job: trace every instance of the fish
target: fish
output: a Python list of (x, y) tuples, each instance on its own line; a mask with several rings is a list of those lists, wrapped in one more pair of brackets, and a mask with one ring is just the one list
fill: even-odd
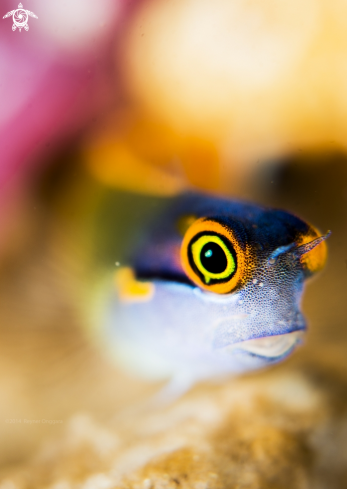
[(114, 358), (132, 372), (151, 379), (168, 379), (171, 391), (184, 391), (197, 382), (240, 374), (266, 367), (286, 359), (303, 341), (306, 329), (306, 321), (301, 310), (301, 302), (306, 280), (322, 269), (327, 259), (326, 240), (330, 234), (321, 235), (317, 229), (289, 212), (240, 201), (191, 192), (174, 197), (132, 247), (125, 265), (118, 270), (113, 280), (102, 328), (106, 347)]

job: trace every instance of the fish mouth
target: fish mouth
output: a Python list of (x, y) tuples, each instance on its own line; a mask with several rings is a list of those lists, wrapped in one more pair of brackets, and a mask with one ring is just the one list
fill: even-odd
[(249, 353), (255, 356), (270, 360), (277, 360), (286, 356), (294, 350), (294, 348), (303, 342), (304, 332), (301, 330), (279, 335), (267, 336), (240, 342), (228, 347), (230, 352), (236, 350)]

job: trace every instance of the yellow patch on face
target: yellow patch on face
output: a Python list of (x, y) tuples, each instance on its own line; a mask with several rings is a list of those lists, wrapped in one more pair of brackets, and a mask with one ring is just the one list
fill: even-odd
[[(301, 256), (300, 260), (303, 265), (312, 273), (320, 271), (324, 267), (327, 257), (327, 245), (325, 241), (320, 242), (315, 248)], [(312, 227), (308, 234), (302, 236), (298, 243), (300, 245), (306, 244), (312, 241), (321, 235), (321, 234), (316, 228)]]
[(115, 274), (114, 280), (115, 282), (115, 286), (118, 291), (119, 297), (122, 302), (145, 302), (149, 301), (153, 298), (154, 294), (155, 288), (154, 284), (150, 282), (141, 282), (136, 279), (132, 268), (128, 267), (125, 267), (118, 270)]

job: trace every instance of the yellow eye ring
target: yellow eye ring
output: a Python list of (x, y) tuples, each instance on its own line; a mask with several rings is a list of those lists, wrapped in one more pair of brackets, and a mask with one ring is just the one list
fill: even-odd
[(230, 228), (225, 225), (211, 219), (202, 218), (197, 220), (189, 227), (184, 236), (181, 248), (181, 261), (183, 269), (189, 278), (202, 289), (221, 294), (229, 293), (238, 287), (243, 282), (244, 272), (246, 264), (246, 254), (235, 234)]
[[(237, 267), (237, 261), (233, 250), (226, 244), (221, 236), (213, 233), (207, 233), (205, 232), (197, 235), (191, 242), (189, 253), (193, 262), (203, 278), (205, 283), (208, 285), (211, 281), (216, 280), (222, 281), (229, 278), (234, 272)], [(217, 254), (219, 258), (214, 260), (214, 266), (206, 264), (212, 260)], [(211, 271), (213, 267), (215, 270)]]

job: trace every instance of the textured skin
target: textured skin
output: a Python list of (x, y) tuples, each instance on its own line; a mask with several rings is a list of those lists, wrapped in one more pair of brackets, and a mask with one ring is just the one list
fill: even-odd
[[(306, 235), (314, 233), (313, 228), (298, 218), (284, 211), (268, 209), (255, 205), (197, 194), (187, 194), (173, 199), (172, 205), (152, 227), (130, 261), (139, 280), (146, 280), (154, 284), (154, 295), (147, 301), (124, 303), (113, 295), (107, 323), (107, 341), (118, 356), (132, 368), (145, 375), (156, 377), (172, 377), (178, 384), (187, 385), (201, 379), (256, 369), (276, 362), (287, 356), (295, 347), (276, 357), (256, 355), (234, 346), (248, 340), (306, 330), (305, 321), (300, 311), (300, 303), (305, 279), (309, 274), (300, 259), (290, 252)], [(202, 290), (189, 280), (181, 266), (180, 249), (183, 238), (179, 231), (178, 222), (185, 215), (214, 218), (231, 228), (250, 251), (250, 265), (245, 272), (244, 281), (238, 289), (227, 294), (216, 294)]]

